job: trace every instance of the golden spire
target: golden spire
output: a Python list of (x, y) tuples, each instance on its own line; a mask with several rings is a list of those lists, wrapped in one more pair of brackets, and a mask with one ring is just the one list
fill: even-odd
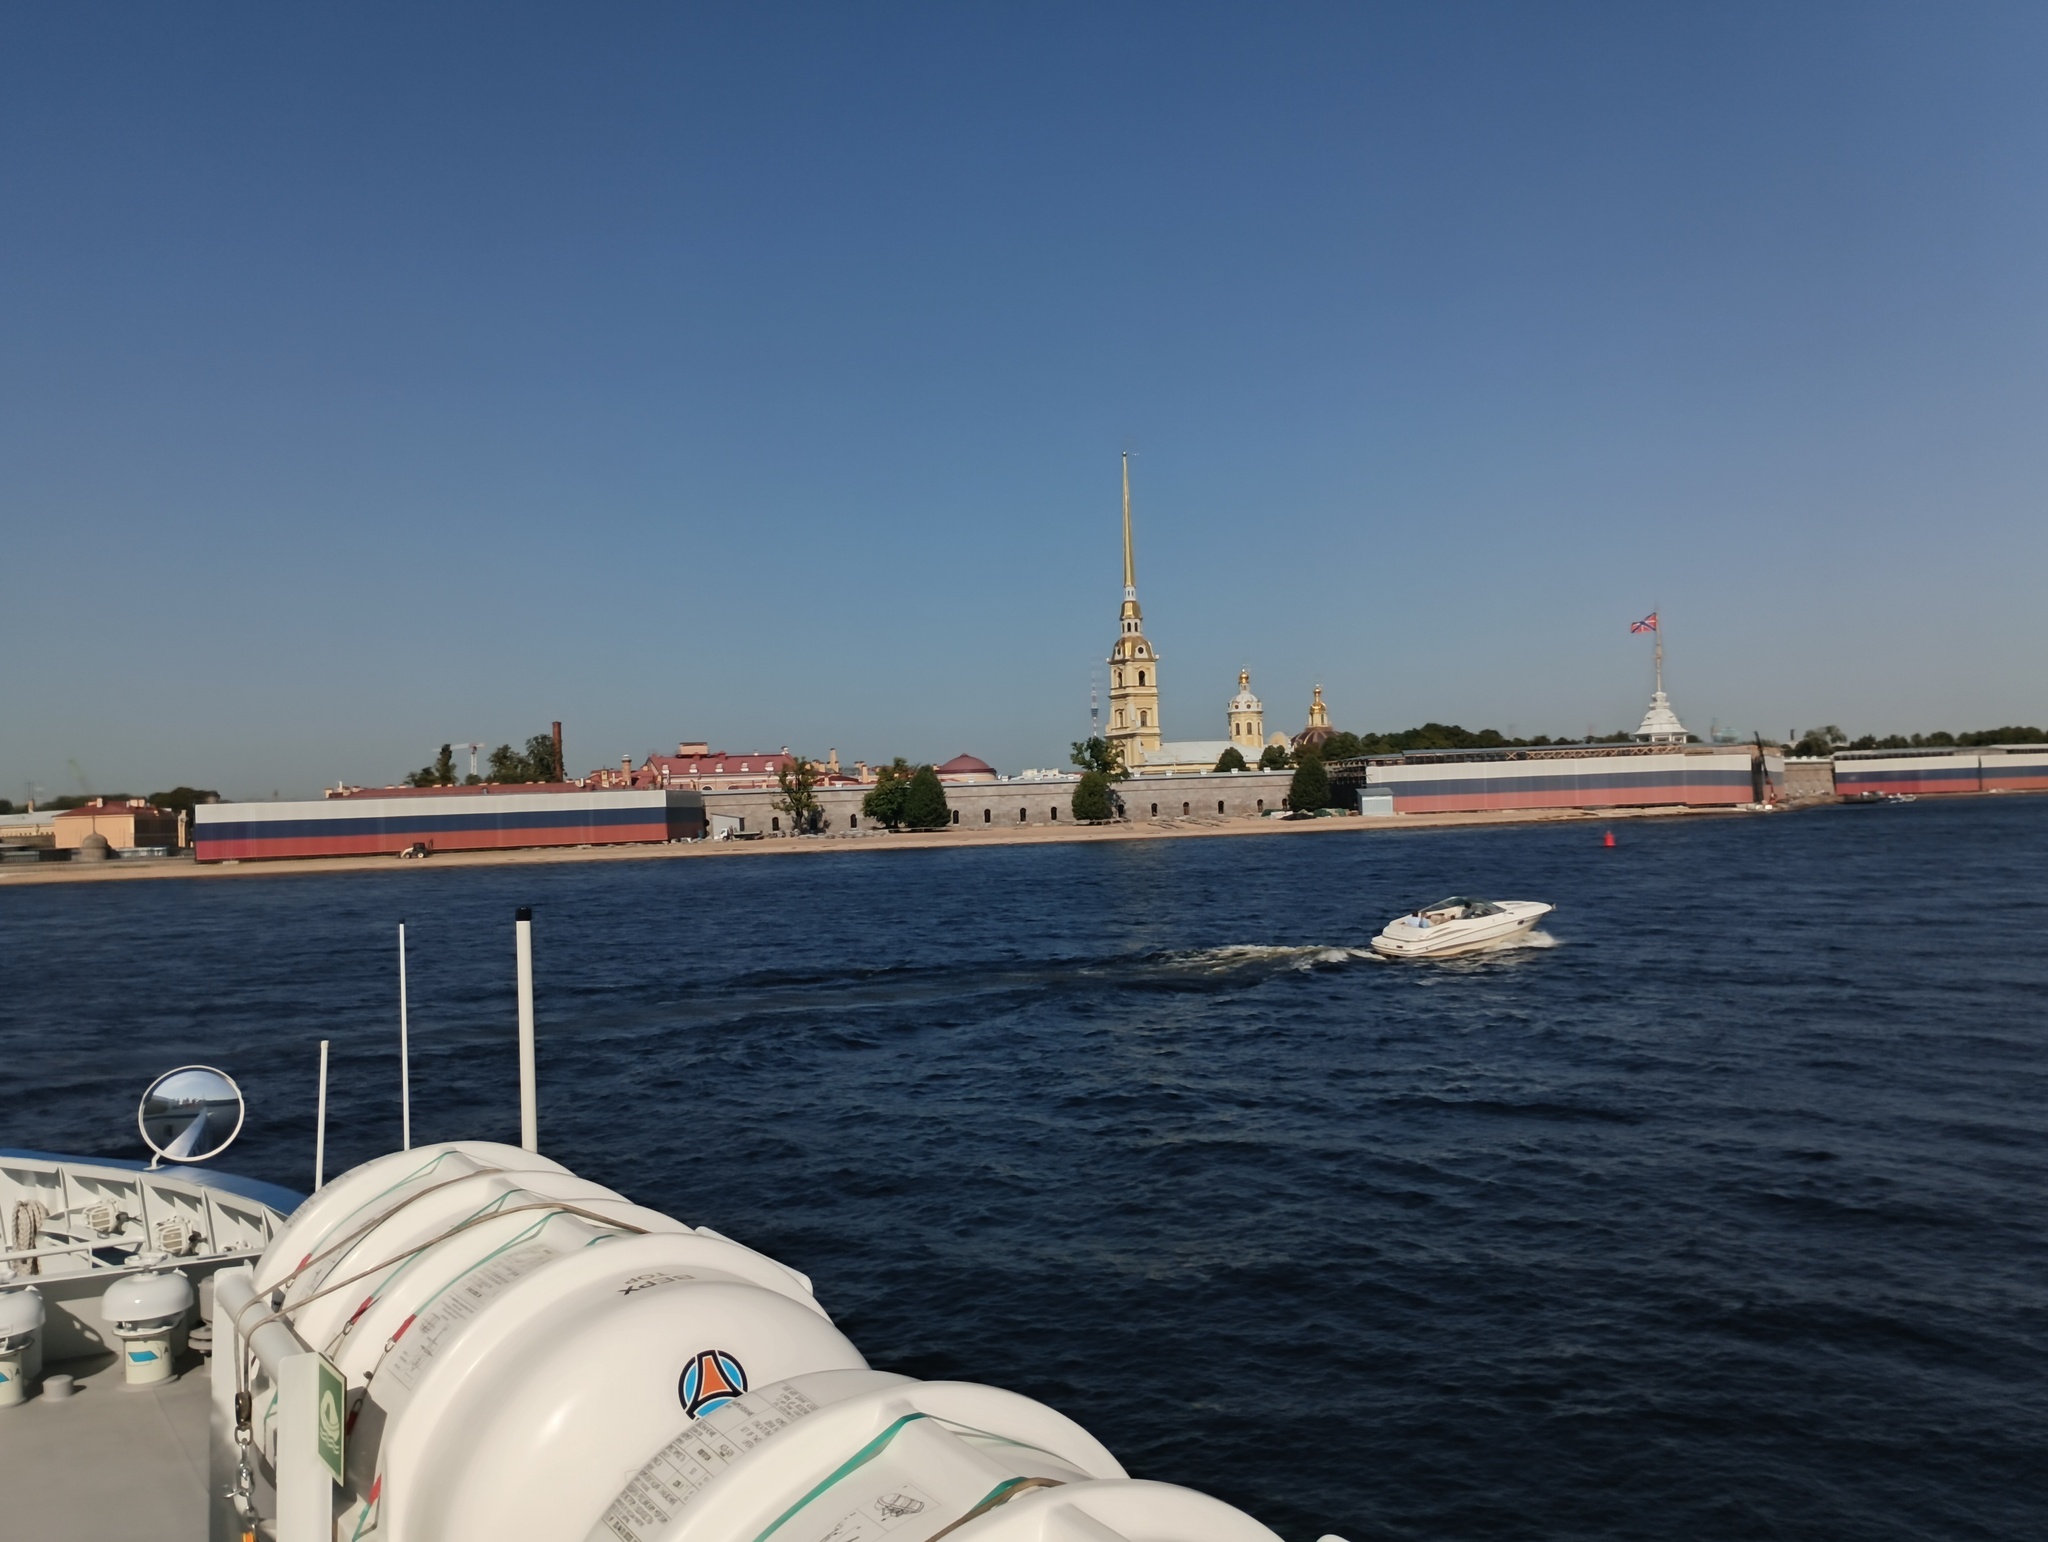
[(1123, 495), (1123, 534), (1125, 599), (1135, 599), (1135, 571), (1130, 506), (1130, 495), (1128, 465), (1128, 450), (1122, 455)]

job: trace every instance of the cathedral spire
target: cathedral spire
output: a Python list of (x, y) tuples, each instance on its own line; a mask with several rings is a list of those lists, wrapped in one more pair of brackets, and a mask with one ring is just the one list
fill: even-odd
[(1134, 552), (1131, 521), (1128, 461), (1128, 450), (1122, 456), (1124, 587), (1124, 598), (1127, 604), (1136, 601)]
[(1128, 451), (1123, 454), (1123, 505), (1124, 585), (1117, 642), (1108, 661), (1111, 668), (1110, 711), (1106, 737), (1122, 754), (1124, 767), (1135, 772), (1160, 745), (1158, 660), (1143, 632), (1142, 613), (1136, 597), (1134, 552), (1131, 526)]

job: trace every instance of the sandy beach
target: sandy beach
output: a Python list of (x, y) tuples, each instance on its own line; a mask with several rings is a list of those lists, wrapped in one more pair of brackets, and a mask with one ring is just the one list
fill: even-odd
[(1101, 825), (1049, 824), (1034, 827), (852, 834), (601, 847), (529, 848), (436, 854), (424, 860), (402, 861), (391, 855), (198, 864), (188, 857), (118, 859), (97, 863), (53, 862), (0, 866), (0, 888), (60, 883), (178, 879), (210, 879), (367, 871), (440, 871), (452, 868), (556, 863), (623, 862), (812, 855), (1081, 842), (1270, 836), (1304, 837), (1394, 833), (1435, 828), (1570, 822), (1600, 826), (1638, 819), (1738, 814), (1745, 811), (1717, 808), (1649, 807), (1637, 809), (1473, 812), (1372, 818), (1345, 816), (1303, 821), (1205, 816)]

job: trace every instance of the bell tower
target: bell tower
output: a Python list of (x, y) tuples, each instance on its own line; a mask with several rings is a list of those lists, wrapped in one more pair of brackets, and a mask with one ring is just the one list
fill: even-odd
[(1142, 631), (1142, 613), (1137, 597), (1130, 506), (1128, 451), (1123, 455), (1123, 531), (1124, 583), (1118, 639), (1108, 660), (1110, 670), (1109, 717), (1105, 738), (1122, 751), (1124, 766), (1133, 772), (1141, 768), (1147, 755), (1161, 746), (1157, 657)]
[(1228, 711), (1230, 740), (1250, 761), (1256, 761), (1264, 749), (1265, 737), (1262, 703), (1249, 689), (1249, 670), (1241, 670), (1237, 695), (1230, 700)]

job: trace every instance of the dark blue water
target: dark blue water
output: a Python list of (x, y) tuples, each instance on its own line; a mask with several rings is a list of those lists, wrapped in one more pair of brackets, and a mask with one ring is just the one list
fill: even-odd
[[(411, 935), (416, 1138), (517, 1137), (511, 912), (536, 906), (544, 1150), (641, 1201), (737, 1236), (813, 1274), (822, 1300), (875, 1364), (923, 1376), (986, 1379), (1044, 1398), (1091, 1426), (1136, 1473), (1206, 1487), (1296, 1538), (2020, 1538), (2048, 1530), (2048, 803), (2018, 798), (1625, 825), (1613, 852), (1586, 826), (570, 865), (0, 889), (0, 1143), (85, 1152), (135, 1152), (134, 1098), (152, 1071), (198, 1059), (240, 1077), (253, 1113), (228, 1166), (303, 1188), (310, 1178), (316, 1040), (335, 1041), (331, 1171), (397, 1142), (393, 926)], [(1555, 945), (1444, 966), (1385, 964), (1350, 951), (1390, 913), (1453, 891), (1556, 900)]]

